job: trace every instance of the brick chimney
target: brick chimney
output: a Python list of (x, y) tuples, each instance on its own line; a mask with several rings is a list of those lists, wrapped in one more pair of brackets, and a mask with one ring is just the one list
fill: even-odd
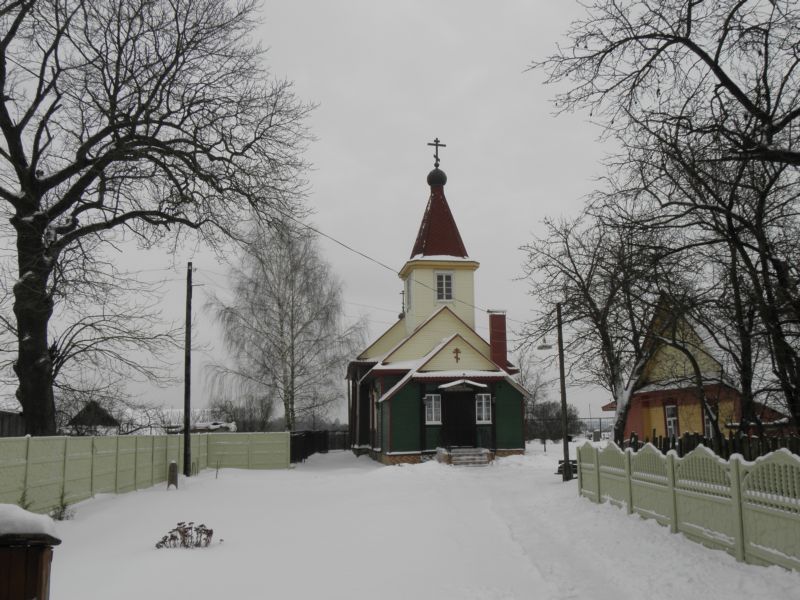
[(493, 310), (489, 310), (489, 327), (490, 333), (489, 337), (491, 358), (497, 365), (504, 369), (507, 369), (507, 347), (506, 324), (506, 315), (505, 311)]

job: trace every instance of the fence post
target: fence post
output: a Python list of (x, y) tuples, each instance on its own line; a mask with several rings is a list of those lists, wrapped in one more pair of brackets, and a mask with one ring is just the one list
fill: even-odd
[(745, 545), (743, 521), (743, 497), (741, 479), (740, 461), (738, 456), (731, 456), (729, 461), (731, 488), (731, 500), (734, 513), (734, 554), (736, 559), (743, 562), (745, 559)]
[(30, 448), (31, 436), (27, 434), (26, 438), (27, 442), (26, 444), (25, 467), (22, 496), (20, 502), (21, 507), (26, 509), (28, 508), (24, 505), (29, 503), (27, 498), (28, 484), (30, 461)]
[(624, 456), (624, 462), (626, 478), (627, 509), (628, 514), (633, 514), (633, 505), (632, 466), (631, 457), (632, 451), (628, 449), (623, 450)]
[(95, 493), (94, 480), (94, 466), (95, 444), (95, 436), (92, 436), (91, 439), (90, 478), (90, 497), (94, 497)]
[(62, 487), (61, 491), (60, 500), (61, 504), (65, 504), (64, 500), (65, 496), (66, 486), (66, 473), (68, 460), (69, 444), (69, 437), (65, 435), (64, 442), (64, 454), (62, 464)]
[[(596, 502), (599, 503), (601, 502), (601, 481), (600, 462), (599, 457), (600, 453), (597, 448), (593, 448), (594, 452), (594, 461), (596, 481)], [(564, 468), (570, 468), (568, 464), (564, 464)]]
[(138, 459), (139, 447), (138, 440), (139, 436), (134, 436), (135, 443), (134, 450), (134, 484), (133, 489), (138, 491)]
[(119, 435), (115, 436), (116, 444), (115, 460), (116, 458), (115, 467), (115, 493), (118, 493), (119, 473), (119, 451), (120, 453), (119, 444)]
[(151, 482), (150, 487), (153, 487), (155, 484), (155, 437), (151, 433), (150, 437), (151, 441)]
[(675, 452), (668, 452), (666, 457), (667, 463), (667, 472), (668, 486), (670, 494), (670, 508), (671, 512), (670, 519), (671, 520), (670, 527), (672, 533), (677, 533), (678, 529), (677, 502), (676, 491), (675, 468)]
[(578, 478), (578, 492), (579, 498), (582, 494), (583, 486), (583, 481), (582, 464), (581, 457), (582, 447), (577, 447), (576, 450), (577, 474)]

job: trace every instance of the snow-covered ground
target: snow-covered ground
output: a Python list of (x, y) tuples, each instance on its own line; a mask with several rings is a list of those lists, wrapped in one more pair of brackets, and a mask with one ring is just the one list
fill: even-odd
[[(73, 519), (57, 523), (57, 533), (64, 542), (55, 550), (50, 595), (55, 600), (186, 598), (197, 600), (227, 598), (336, 599), (587, 599), (600, 600), (697, 598), (709, 599), (798, 598), (800, 573), (741, 564), (723, 552), (706, 549), (649, 521), (641, 520), (607, 504), (598, 506), (576, 495), (577, 482), (563, 483), (554, 473), (559, 447), (549, 445), (547, 455), (537, 443), (526, 456), (501, 459), (489, 468), (455, 468), (434, 463), (388, 468), (341, 451), (317, 456), (289, 471), (221, 470), (217, 479), (210, 469), (168, 491), (162, 486), (118, 496), (102, 496), (75, 506)], [(155, 549), (154, 544), (179, 521), (203, 522), (215, 531), (213, 545), (205, 550)]]

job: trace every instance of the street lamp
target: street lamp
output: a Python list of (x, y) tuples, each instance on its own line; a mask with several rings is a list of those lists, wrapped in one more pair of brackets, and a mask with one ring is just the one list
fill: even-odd
[[(564, 482), (572, 480), (572, 471), (569, 459), (568, 432), (567, 406), (566, 393), (562, 324), (561, 302), (556, 302), (557, 326), (557, 337), (559, 364), (560, 380), (561, 411), (562, 421), (563, 462), (562, 477)], [(542, 350), (547, 350), (553, 347), (545, 341), (536, 348)]]

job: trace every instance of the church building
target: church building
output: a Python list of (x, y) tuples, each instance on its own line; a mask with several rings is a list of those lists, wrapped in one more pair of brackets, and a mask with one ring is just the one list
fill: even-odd
[(524, 453), (524, 397), (528, 394), (512, 377), (518, 370), (507, 360), (506, 319), (504, 311), (489, 311), (489, 342), (475, 332), (474, 275), (480, 264), (469, 257), (444, 194), (447, 177), (439, 167), (437, 138), (435, 167), (427, 176), (430, 195), (410, 257), (399, 272), (404, 288), (404, 308), (398, 320), (349, 364), (347, 372), (351, 447), (356, 454), (366, 453), (385, 464), (415, 463), (434, 458), (455, 464), (487, 462), (497, 456)]

